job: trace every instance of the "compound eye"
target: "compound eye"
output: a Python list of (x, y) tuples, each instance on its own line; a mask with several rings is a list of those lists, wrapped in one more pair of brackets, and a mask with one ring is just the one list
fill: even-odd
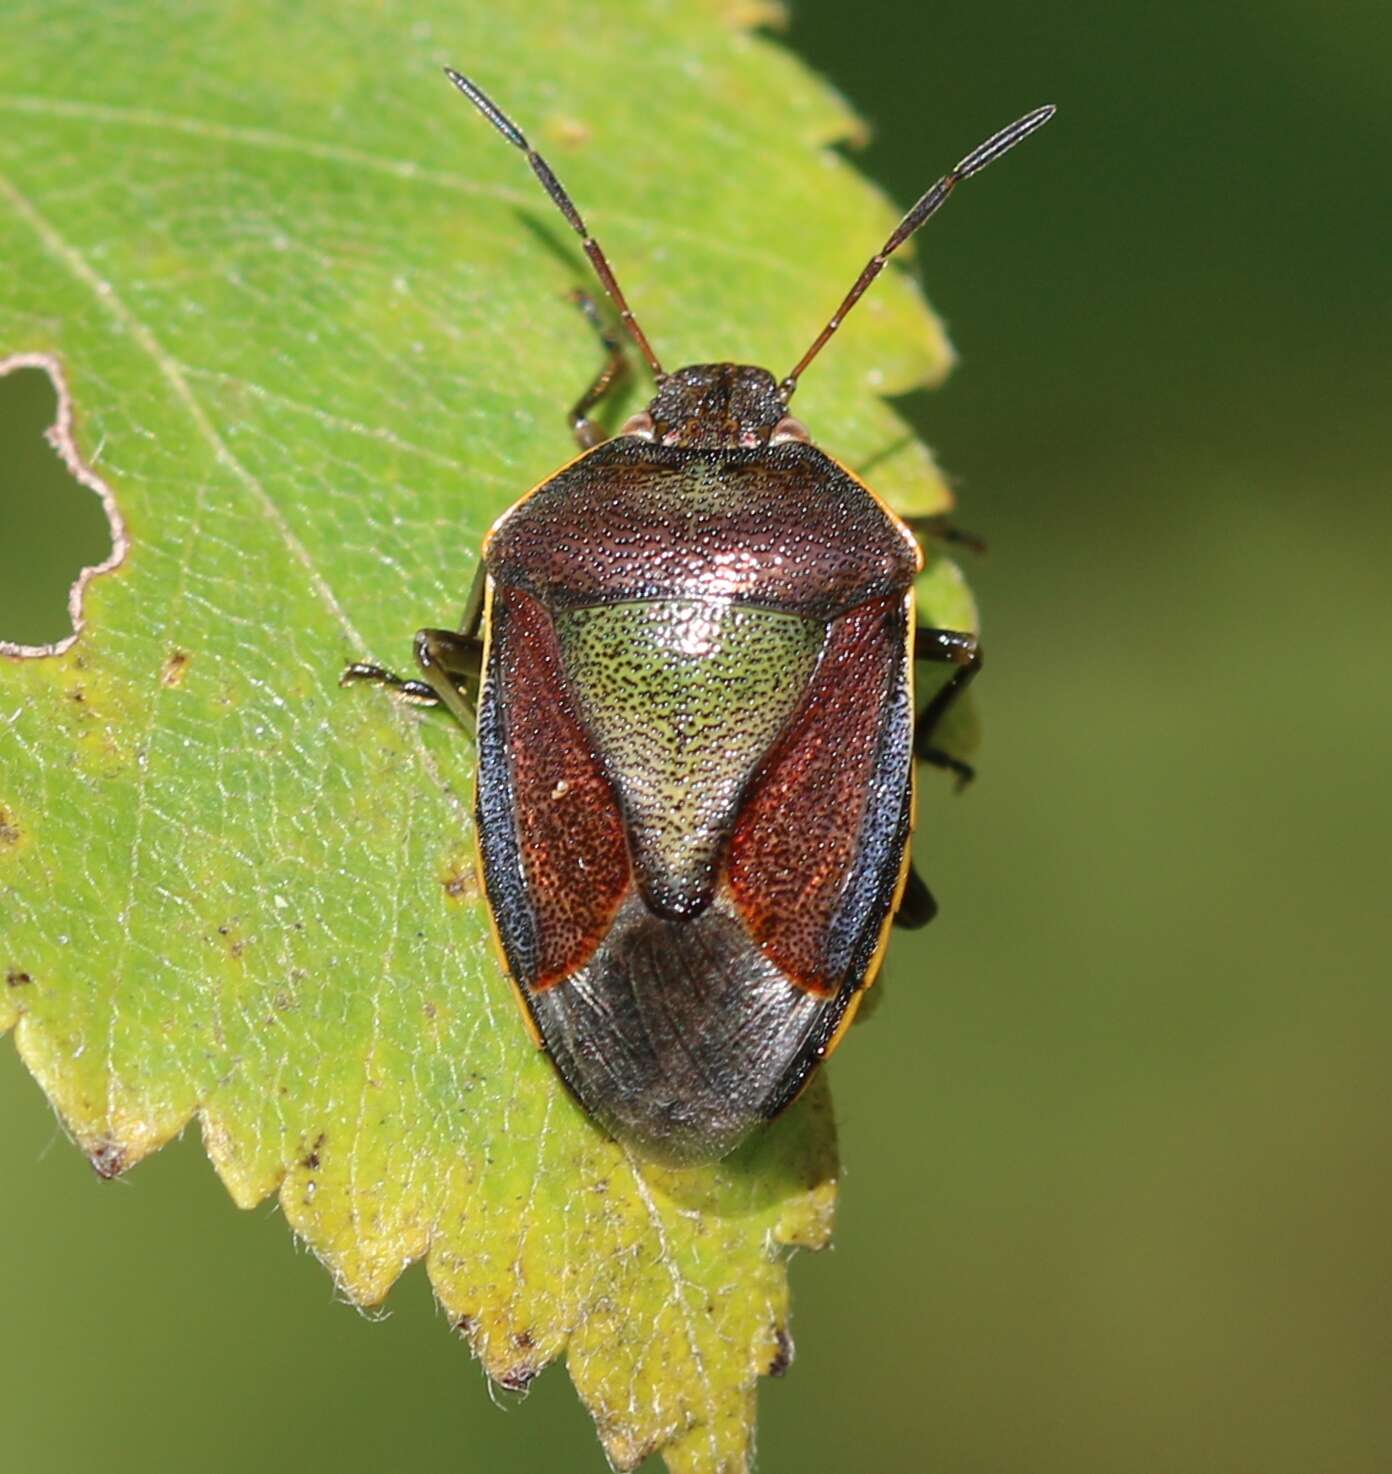
[(630, 417), (620, 428), (618, 432), (618, 436), (629, 436), (650, 441), (654, 439), (654, 423), (650, 415), (646, 412), (640, 412)]
[(774, 427), (770, 435), (768, 443), (774, 445), (792, 441), (805, 443), (810, 442), (810, 435), (803, 423), (791, 416), (785, 416)]

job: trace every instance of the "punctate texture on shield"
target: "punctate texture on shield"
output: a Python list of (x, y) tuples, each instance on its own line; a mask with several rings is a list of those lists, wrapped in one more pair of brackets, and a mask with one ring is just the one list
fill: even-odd
[(723, 600), (673, 600), (627, 602), (558, 612), (556, 618), (566, 672), (599, 752), (604, 754), (625, 813), (642, 895), (651, 911), (672, 916), (691, 915), (710, 903), (723, 841), (750, 773), (790, 718), (820, 654), (825, 630), (818, 620)]
[(907, 533), (890, 519), (864, 487), (815, 446), (794, 442), (753, 450), (704, 451), (658, 445), (624, 436), (582, 457), (527, 498), (500, 525), (489, 542), (487, 564), (496, 581), (524, 586), (552, 606), (609, 603), (623, 599), (721, 597), (827, 620), (866, 599), (907, 590), (917, 571), (917, 554)]
[(582, 1103), (610, 1132), (660, 1160), (718, 1158), (790, 1101), (822, 1056), (855, 994), (872, 976), (904, 858), (910, 811), (912, 705), (907, 635), (918, 556), (910, 538), (861, 485), (813, 447), (794, 442), (762, 451), (694, 449), (620, 439), (595, 449), (523, 501), (496, 529), (485, 554), (492, 585), (490, 645), (480, 702), (478, 811), (485, 878), (508, 965), (551, 1057)]

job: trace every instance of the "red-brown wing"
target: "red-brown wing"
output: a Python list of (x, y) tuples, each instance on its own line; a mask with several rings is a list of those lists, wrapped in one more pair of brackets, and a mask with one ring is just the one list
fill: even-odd
[[(906, 839), (909, 723), (904, 677), (906, 635), (903, 598), (891, 597), (861, 605), (832, 622), (825, 650), (800, 707), (747, 794), (731, 838), (727, 871), (730, 888), (746, 927), (768, 957), (796, 984), (817, 996), (835, 992), (843, 983), (849, 954), (844, 935), (848, 919), (859, 929), (882, 926)], [(885, 873), (864, 875), (867, 864)]]
[(536, 962), (534, 974), (522, 979), (532, 990), (542, 990), (583, 968), (606, 933), (629, 883), (629, 861), (622, 816), (611, 786), (593, 754), (566, 687), (554, 628), (549, 614), (536, 599), (517, 589), (498, 585), (494, 598), (492, 635), (498, 698), (506, 729), (514, 816), (522, 869), (535, 926)]

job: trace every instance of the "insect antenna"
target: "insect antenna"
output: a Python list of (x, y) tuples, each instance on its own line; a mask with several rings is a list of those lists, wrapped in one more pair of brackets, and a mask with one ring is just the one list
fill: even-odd
[(525, 154), (532, 169), (553, 201), (582, 241), (583, 248), (607, 294), (619, 311), (623, 324), (659, 382), (665, 378), (665, 374), (647, 338), (631, 310), (602, 249), (592, 235), (569, 196), (550, 167), (513, 122), (474, 82), (447, 66), (444, 70), (449, 79), (505, 138)]
[(1046, 123), (1055, 113), (1054, 105), (1045, 105), (1034, 110), (994, 135), (968, 154), (944, 176), (931, 186), (909, 210), (881, 249), (868, 263), (834, 314), (796, 366), (780, 384), (780, 391), (785, 402), (791, 398), (802, 374), (839, 327), (847, 314), (879, 274), (892, 254), (939, 210), (959, 182), (979, 172)]

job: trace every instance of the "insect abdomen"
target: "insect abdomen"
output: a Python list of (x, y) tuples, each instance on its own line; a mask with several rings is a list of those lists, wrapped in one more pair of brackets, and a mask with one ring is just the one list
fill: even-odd
[[(718, 1157), (789, 1102), (814, 1067), (875, 962), (907, 843), (911, 731), (906, 645), (907, 596), (886, 596), (854, 608), (830, 623), (723, 601), (648, 601), (552, 611), (524, 589), (494, 584), (488, 661), (479, 710), (479, 833), (490, 903), (514, 981), (548, 1052), (584, 1107), (613, 1134), (653, 1156), (682, 1161)], [(660, 809), (664, 793), (691, 812), (669, 826)]]

